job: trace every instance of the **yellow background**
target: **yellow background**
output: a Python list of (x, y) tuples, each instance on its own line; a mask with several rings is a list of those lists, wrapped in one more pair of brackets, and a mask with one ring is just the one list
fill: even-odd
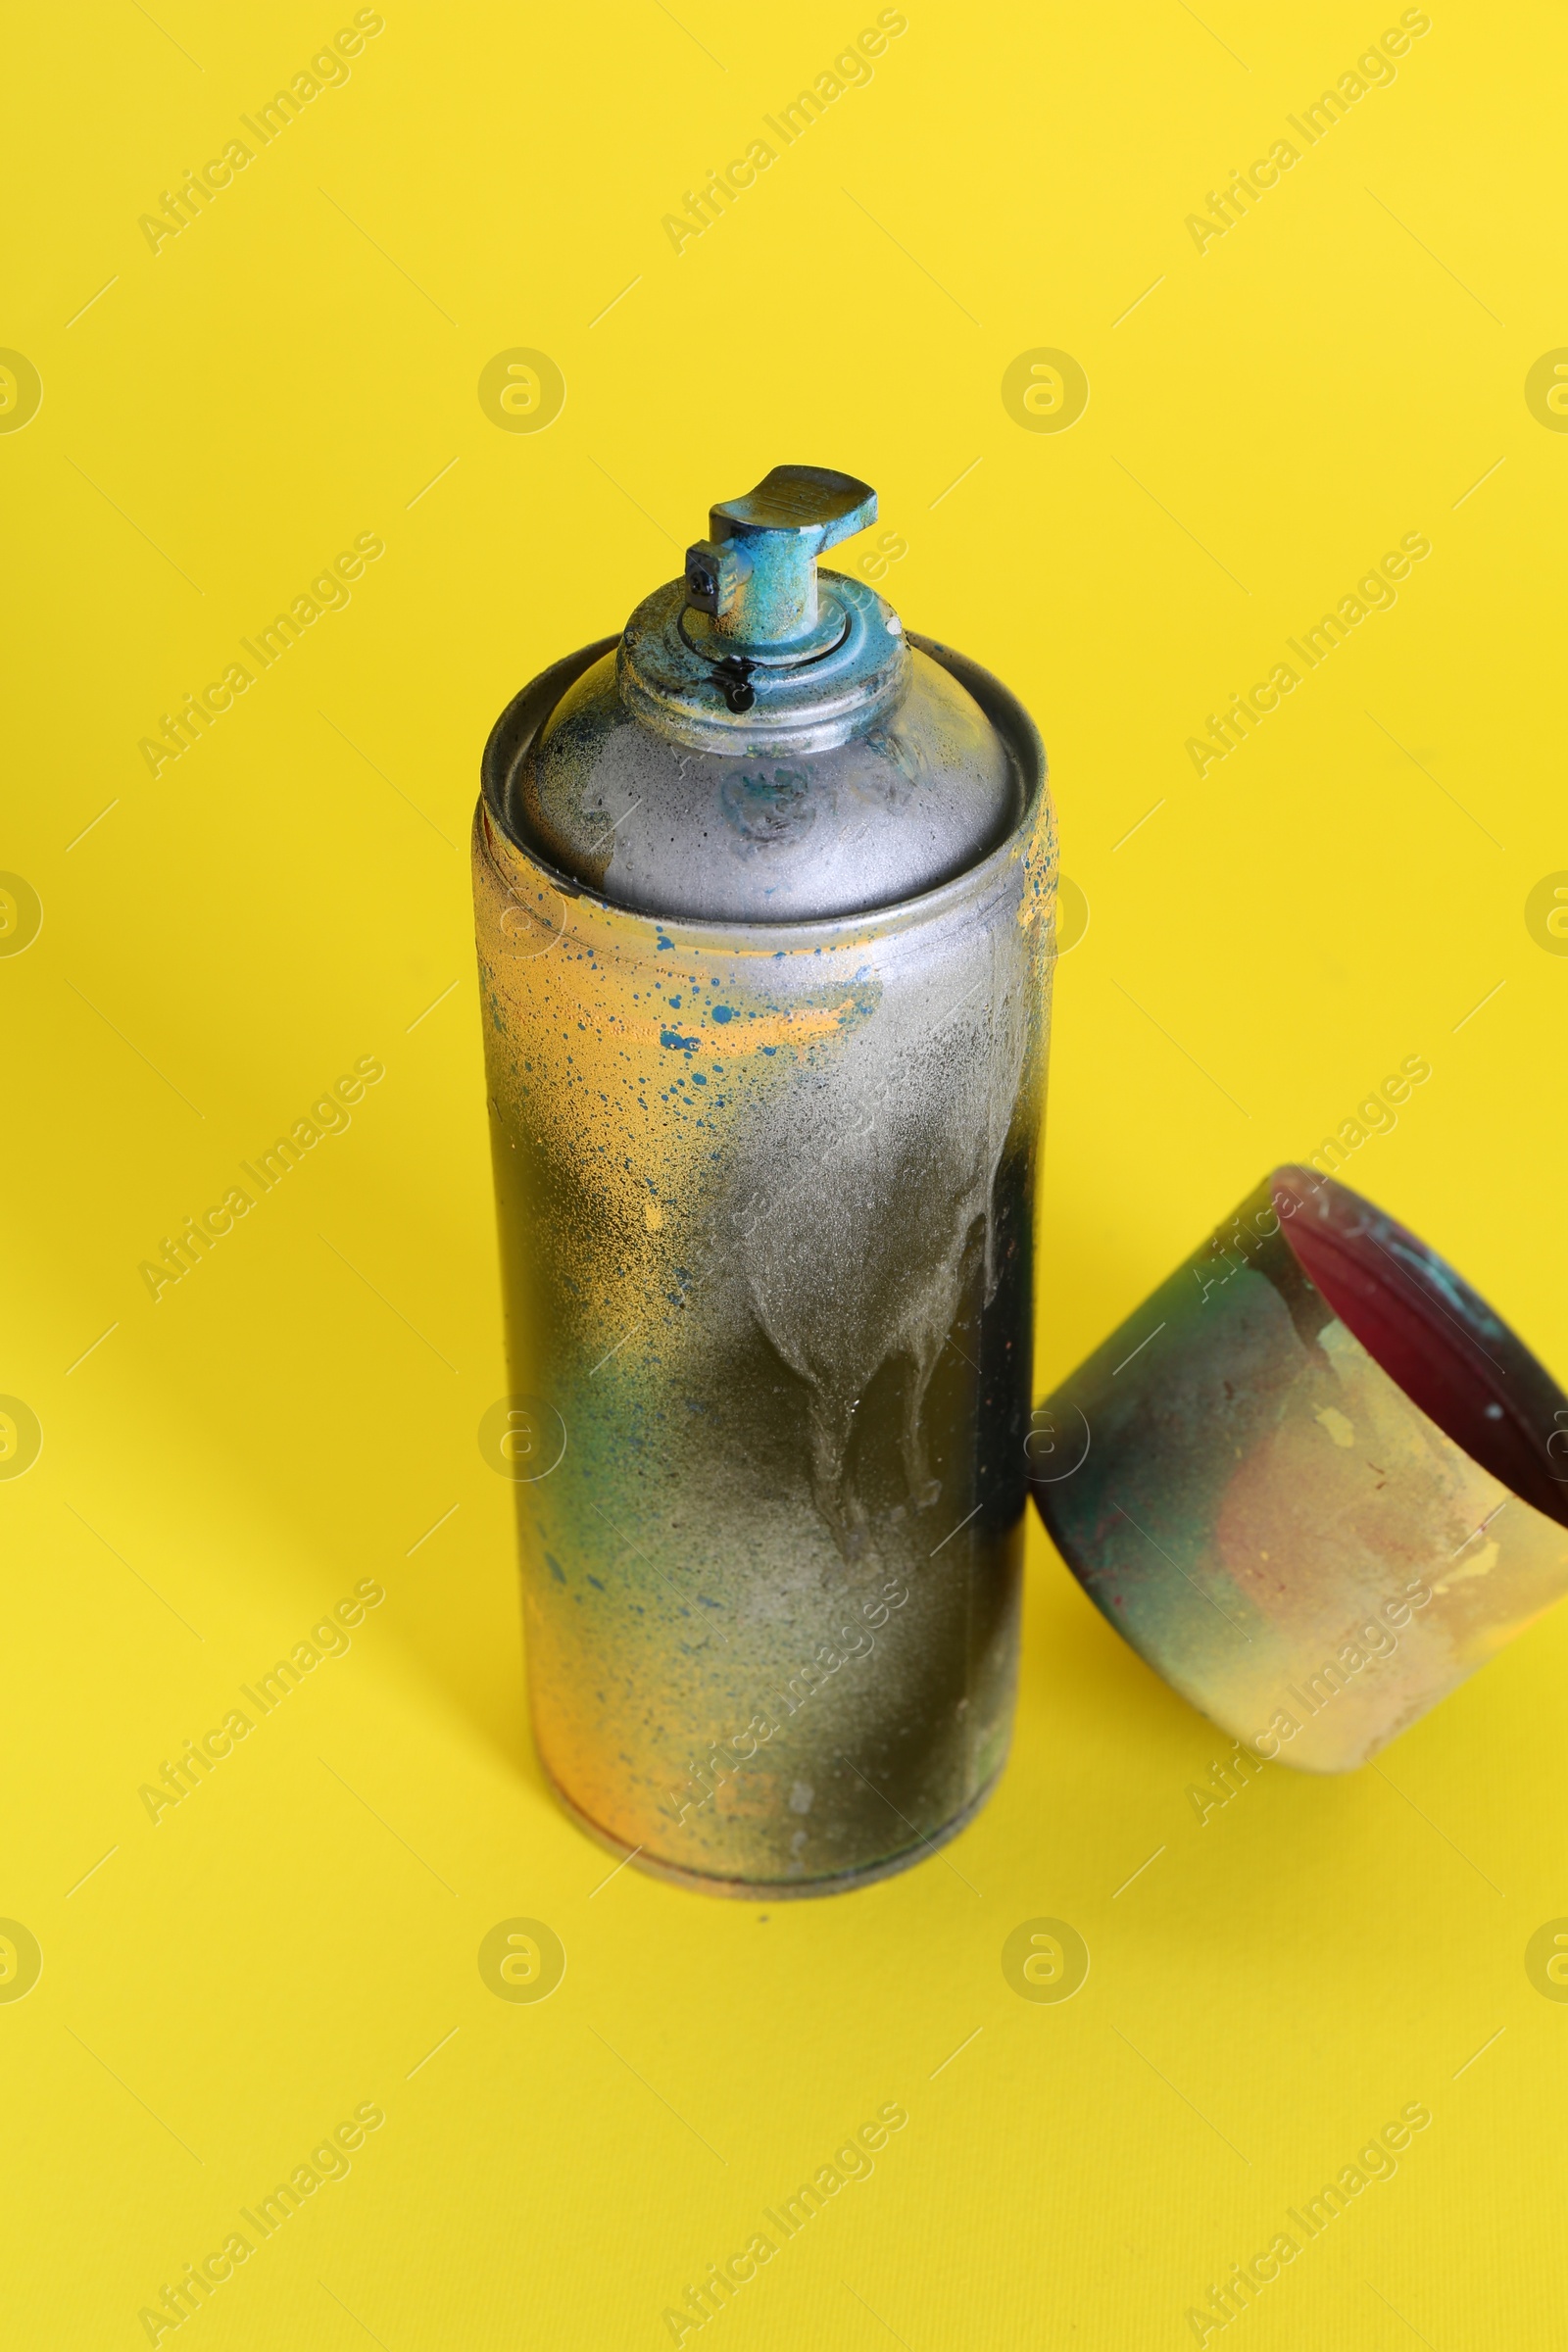
[[(40, 1939), (42, 1980), (1, 2015), (9, 2341), (102, 2349), (145, 2341), (136, 2313), (367, 2099), (387, 2124), (170, 2342), (237, 2347), (649, 2346), (671, 2340), (660, 2314), (886, 2101), (910, 2123), (703, 2334), (756, 2347), (1179, 2346), (1188, 2310), (1411, 2100), (1434, 2125), (1236, 2324), (1256, 2347), (1545, 2344), (1561, 2326), (1565, 2010), (1527, 1981), (1526, 1939), (1568, 1905), (1560, 1614), (1353, 1779), (1264, 1778), (1201, 1826), (1187, 1792), (1228, 1744), (1146, 1673), (1033, 1533), (1018, 1737), (998, 1796), (949, 1854), (858, 1895), (759, 1911), (620, 1874), (552, 1809), (525, 1730), (510, 1494), (475, 1444), (503, 1372), (465, 837), (490, 720), (534, 669), (619, 624), (726, 497), (795, 458), (862, 473), (909, 551), (882, 583), (909, 621), (991, 663), (1037, 712), (1089, 933), (1060, 966), (1042, 1267), (1041, 1390), (1102, 1337), (1271, 1163), (1311, 1151), (1408, 1054), (1434, 1073), (1348, 1173), (1450, 1255), (1559, 1372), (1568, 1368), (1562, 1216), (1564, 961), (1529, 935), (1524, 900), (1568, 858), (1560, 749), (1564, 439), (1526, 409), (1527, 368), (1565, 341), (1561, 13), (1435, 5), (1432, 30), (1238, 226), (1200, 255), (1183, 223), (1398, 15), (1143, 0), (1130, 13), (910, 0), (907, 32), (713, 227), (675, 256), (660, 220), (876, 16), (842, 0), (775, 9), (629, 0), (593, 10), (387, 4), (385, 30), (194, 223), (154, 255), (136, 224), (352, 14), (106, 0), (71, 32), (38, 10), (13, 54), (4, 342), (41, 371), (42, 410), (0, 447), (8, 514), (6, 806), (0, 859), (40, 893), (42, 933), (0, 966), (6, 1048), (6, 1263), (0, 1383), (40, 1416), (42, 1456), (1, 1493), (7, 1817), (0, 1906)], [(153, 1304), (136, 1266), (362, 1054), (387, 1077), (198, 1270)], [(1434, 554), (1244, 748), (1198, 779), (1183, 744), (1409, 530)], [(136, 1790), (364, 1577), (387, 1602), (180, 1807), (150, 1823)], [(137, 743), (364, 530), (386, 555), (194, 748), (152, 779)], [(509, 2006), (479, 1980), (480, 1938), (514, 1914), (548, 1921), (569, 1957), (551, 2000)], [(1028, 2004), (1001, 1974), (1006, 1935), (1040, 1914), (1071, 1921), (1093, 1957), (1075, 1999)], [(1003, 371), (1033, 346), (1071, 352), (1093, 391), (1072, 430), (1024, 432), (1002, 406)], [(568, 389), (548, 431), (501, 432), (477, 402), (481, 368), (511, 346), (547, 351)]]

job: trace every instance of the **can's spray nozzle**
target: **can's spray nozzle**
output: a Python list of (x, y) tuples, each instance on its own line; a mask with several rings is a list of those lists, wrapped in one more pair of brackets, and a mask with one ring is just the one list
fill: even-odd
[(877, 516), (877, 495), (866, 483), (839, 471), (788, 464), (774, 467), (753, 491), (710, 508), (710, 538), (694, 544), (686, 555), (685, 579), (689, 608), (710, 617), (712, 631), (736, 658), (737, 671), (748, 655), (803, 659), (819, 650), (824, 626), (817, 600), (816, 561), (823, 552), (868, 526)]

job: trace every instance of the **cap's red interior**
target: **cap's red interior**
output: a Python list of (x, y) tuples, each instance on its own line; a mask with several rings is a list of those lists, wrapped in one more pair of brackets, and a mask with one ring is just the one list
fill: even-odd
[[(1411, 1400), (1476, 1462), (1542, 1512), (1568, 1526), (1568, 1398), (1535, 1357), (1452, 1270), (1413, 1235), (1355, 1194), (1305, 1167), (1277, 1169), (1270, 1184), (1293, 1255), (1328, 1304)], [(1296, 1213), (1286, 1214), (1285, 1197), (1296, 1202)]]

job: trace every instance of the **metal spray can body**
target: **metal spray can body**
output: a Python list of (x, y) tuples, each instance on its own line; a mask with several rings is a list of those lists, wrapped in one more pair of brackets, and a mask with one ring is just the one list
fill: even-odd
[[(845, 1887), (917, 1860), (968, 1819), (1006, 1753), (1015, 1683), (1031, 1368), (1034, 1180), (1044, 1092), (1055, 853), (1038, 737), (1006, 690), (959, 656), (916, 642), (915, 651), (987, 715), (1017, 773), (1016, 818), (973, 864), (895, 903), (805, 920), (704, 920), (616, 904), (542, 853), (522, 783), (533, 746), (610, 657), (596, 646), (546, 673), (504, 713), (489, 746), (473, 842), (475, 902), (512, 1393), (502, 1444), (516, 1481), (530, 1694), (539, 1753), (560, 1796), (589, 1831), (644, 1866), (713, 1891), (776, 1896)], [(754, 768), (718, 768), (724, 839), (760, 823), (763, 874), (781, 785), (753, 805)], [(892, 717), (885, 765), (913, 760)]]

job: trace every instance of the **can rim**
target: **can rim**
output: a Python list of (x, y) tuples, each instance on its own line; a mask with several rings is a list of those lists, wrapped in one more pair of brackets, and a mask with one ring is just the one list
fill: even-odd
[(1004, 684), (980, 663), (938, 641), (910, 631), (907, 642), (946, 669), (971, 696), (1006, 744), (1024, 785), (1018, 821), (1003, 841), (970, 867), (926, 891), (854, 913), (776, 922), (701, 921), (625, 906), (551, 863), (515, 827), (509, 807), (509, 788), (529, 744), (564, 693), (587, 669), (620, 645), (620, 632), (593, 642), (539, 672), (505, 708), (491, 731), (481, 759), (480, 836), (498, 868), (494, 851), (501, 845), (545, 878), (558, 895), (625, 921), (640, 923), (697, 949), (721, 946), (733, 952), (771, 956), (798, 947), (815, 948), (827, 941), (881, 935), (986, 894), (1028, 850), (1044, 813), (1048, 820), (1048, 863), (1055, 869), (1054, 828), (1049, 825), (1048, 760), (1043, 742), (1029, 711)]

